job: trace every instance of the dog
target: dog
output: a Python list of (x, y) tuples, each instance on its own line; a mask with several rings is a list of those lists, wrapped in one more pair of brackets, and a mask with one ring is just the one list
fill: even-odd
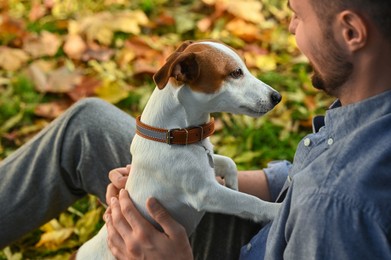
[[(136, 134), (131, 145), (132, 165), (126, 187), (134, 203), (143, 216), (161, 230), (159, 226), (148, 214), (145, 205), (149, 197), (156, 197), (176, 220), (184, 226), (188, 235), (193, 232), (206, 211), (230, 214), (260, 222), (272, 220), (278, 212), (280, 204), (263, 201), (253, 196), (238, 191), (237, 168), (233, 160), (227, 157), (213, 154), (213, 147), (208, 137), (214, 133), (214, 121), (209, 114), (215, 112), (228, 112), (236, 114), (243, 114), (253, 117), (260, 117), (272, 109), (280, 102), (282, 95), (252, 75), (239, 55), (230, 47), (222, 43), (210, 41), (187, 41), (180, 45), (153, 77), (156, 86), (141, 116), (137, 118)], [(99, 233), (80, 248), (75, 259), (114, 259), (107, 245), (107, 231), (104, 225)], [(215, 175), (224, 178), (225, 186), (217, 183)]]

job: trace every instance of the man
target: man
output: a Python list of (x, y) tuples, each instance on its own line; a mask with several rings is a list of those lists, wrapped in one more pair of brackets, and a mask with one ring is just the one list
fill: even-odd
[[(242, 249), (241, 259), (361, 259), (391, 259), (391, 146), (390, 142), (391, 126), (391, 2), (386, 0), (290, 0), (289, 5), (294, 13), (289, 28), (290, 32), (295, 35), (299, 49), (307, 56), (314, 70), (312, 79), (313, 85), (338, 99), (327, 112), (325, 118), (316, 118), (315, 133), (309, 135), (299, 143), (294, 161), (289, 171), (288, 181), (278, 197), (283, 204), (279, 214), (273, 222), (265, 227)], [(151, 215), (163, 228), (164, 233), (155, 230), (140, 215), (134, 207), (126, 192), (120, 190), (119, 199), (112, 197), (105, 219), (108, 226), (110, 248), (118, 259), (191, 259), (193, 255), (183, 228), (171, 218), (155, 199), (151, 199), (146, 203)], [(107, 197), (117, 192), (121, 185), (114, 180)], [(284, 169), (275, 170), (277, 175)], [(269, 189), (275, 188), (269, 182)], [(112, 175), (122, 175), (118, 171)]]

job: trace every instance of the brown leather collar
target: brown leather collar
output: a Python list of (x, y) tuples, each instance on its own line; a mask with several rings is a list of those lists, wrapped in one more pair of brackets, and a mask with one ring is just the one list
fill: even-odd
[(168, 129), (156, 128), (145, 124), (141, 122), (141, 116), (136, 117), (136, 134), (137, 134), (147, 139), (155, 141), (169, 144), (184, 145), (196, 143), (201, 141), (206, 138), (210, 136), (214, 133), (214, 118), (211, 118), (211, 121), (202, 125), (193, 127), (178, 129)]

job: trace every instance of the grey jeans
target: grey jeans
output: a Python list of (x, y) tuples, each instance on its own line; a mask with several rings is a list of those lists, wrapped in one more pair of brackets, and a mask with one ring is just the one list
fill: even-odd
[[(111, 169), (124, 166), (132, 162), (129, 150), (130, 144), (135, 132), (135, 119), (115, 107), (99, 99), (90, 98), (78, 102), (27, 143), (0, 163), (0, 249), (19, 238), (26, 233), (32, 231), (64, 211), (77, 200), (89, 193), (98, 196), (101, 201), (105, 201), (105, 191), (109, 182), (108, 173)], [(258, 226), (248, 221), (242, 220), (235, 217), (216, 214), (206, 214), (199, 227), (191, 238), (195, 259), (237, 259), (240, 247), (249, 240), (259, 230)]]

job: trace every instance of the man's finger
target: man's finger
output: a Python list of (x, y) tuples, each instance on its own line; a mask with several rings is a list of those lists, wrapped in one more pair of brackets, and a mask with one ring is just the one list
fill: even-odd
[(147, 208), (149, 213), (154, 220), (163, 228), (164, 232), (165, 233), (170, 237), (178, 237), (178, 236), (186, 238), (187, 236), (186, 232), (183, 226), (173, 219), (167, 210), (154, 198), (149, 198), (147, 201)]
[(111, 183), (107, 186), (106, 195), (106, 201), (107, 205), (111, 206), (111, 198), (114, 197), (118, 197), (119, 193), (119, 189), (118, 189), (114, 186), (115, 185)]
[(132, 231), (132, 228), (124, 217), (122, 213), (121, 207), (117, 198), (112, 196), (111, 200), (111, 204), (110, 209), (111, 207), (111, 213), (113, 224), (113, 226), (121, 236), (124, 240), (129, 236)]
[(118, 168), (113, 170), (109, 172), (109, 178), (111, 182), (118, 190), (125, 187), (129, 172), (129, 169), (131, 168), (125, 167), (121, 168)]
[(125, 246), (125, 243), (120, 235), (114, 227), (112, 223), (113, 223), (111, 212), (110, 208), (108, 208), (104, 216), (104, 219), (106, 223), (106, 226), (108, 234), (107, 241), (108, 246), (113, 255), (118, 259), (123, 259), (124, 255), (122, 250)]
[(121, 191), (120, 189), (119, 200), (120, 208), (121, 208), (123, 215), (133, 230), (143, 230), (143, 232), (148, 233), (148, 229), (150, 229), (153, 227), (140, 213), (133, 203), (130, 197), (129, 198), (129, 194), (126, 190), (122, 189)]

